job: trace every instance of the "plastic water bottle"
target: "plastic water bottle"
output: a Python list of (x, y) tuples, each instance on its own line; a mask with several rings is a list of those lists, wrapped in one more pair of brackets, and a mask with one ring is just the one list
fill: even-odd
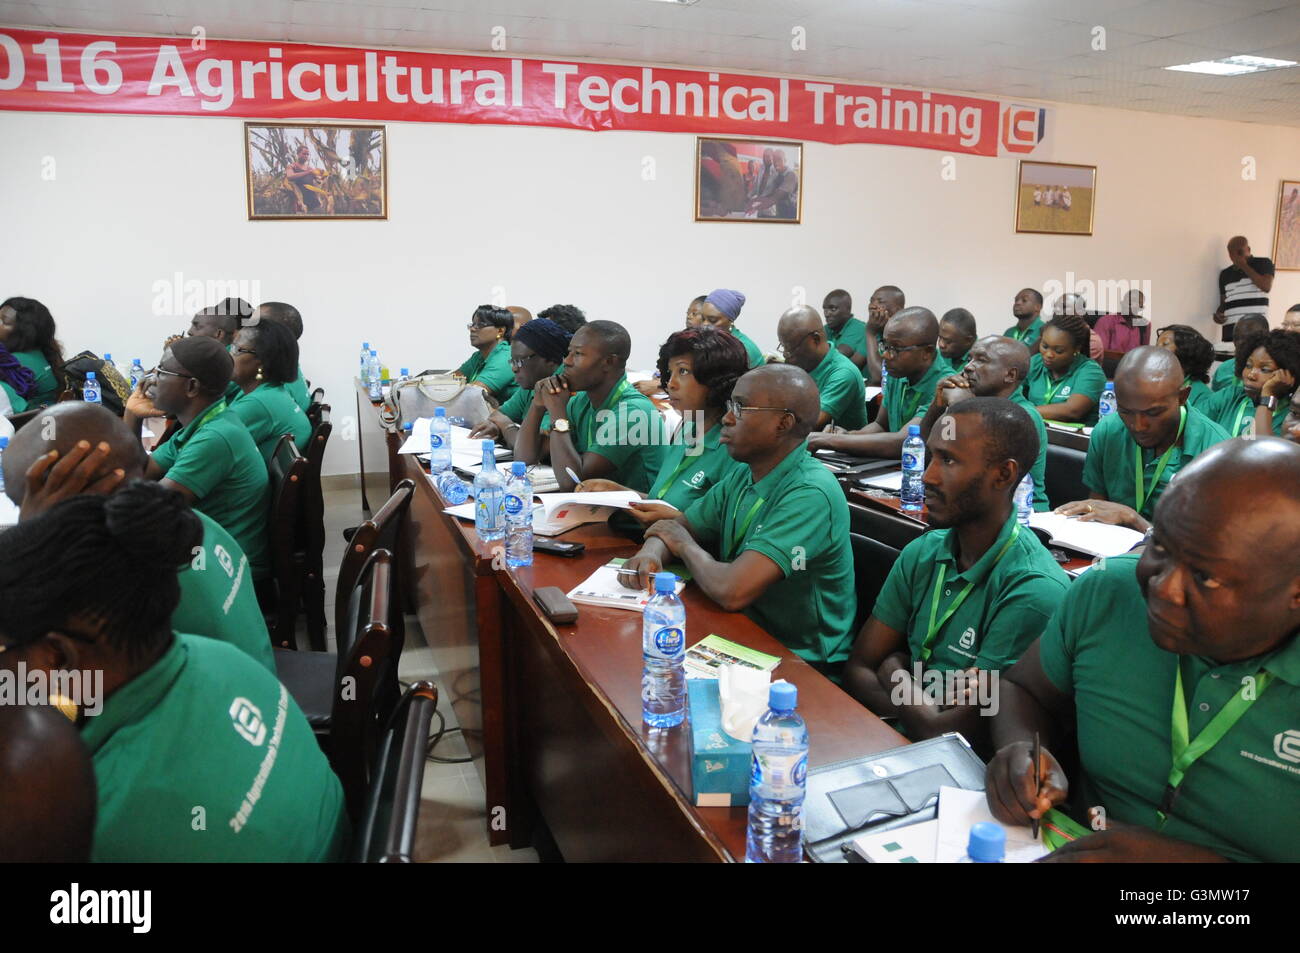
[(3, 494), (5, 488), (2, 463), (3, 454), (7, 447), (10, 439), (8, 436), (0, 436), (0, 494)]
[(1028, 525), (1034, 506), (1034, 482), (1031, 474), (1026, 474), (1017, 487), (1014, 498), (1015, 502), (1017, 518), (1021, 524)]
[(452, 463), (452, 438), (444, 407), (435, 407), (434, 417), (430, 423), (430, 471), (437, 474), (451, 467)]
[(686, 644), (685, 609), (675, 590), (677, 578), (670, 572), (657, 572), (654, 577), (654, 593), (643, 610), (643, 666), (642, 687), (643, 721), (652, 728), (668, 728), (678, 725), (684, 720), (686, 712), (686, 683), (684, 667)]
[(129, 376), (132, 392), (136, 389), (139, 383), (145, 376), (145, 371), (139, 358), (135, 358), (132, 363)]
[(979, 822), (971, 826), (969, 835), (967, 853), (959, 862), (966, 863), (1000, 863), (1004, 861), (1006, 835), (1004, 829), (996, 823)]
[(505, 516), (507, 528), (506, 560), (507, 566), (513, 568), (532, 565), (533, 559), (533, 496), (525, 462), (513, 461), (505, 490)]
[(1113, 383), (1108, 381), (1102, 394), (1099, 403), (1098, 409), (1099, 421), (1115, 411), (1116, 407), (1116, 399)]
[(360, 354), (360, 360), (359, 379), (364, 383), (369, 384), (369, 357), (371, 352), (368, 342), (363, 342), (362, 348)]
[(903, 445), (901, 457), (902, 475), (901, 491), (902, 509), (906, 511), (920, 511), (924, 503), (924, 489), (922, 481), (925, 465), (925, 447), (920, 435), (920, 426), (912, 423), (908, 428), (908, 435)]
[(90, 371), (86, 375), (82, 390), (83, 402), (101, 404), (101, 392), (99, 383), (96, 377), (96, 372)]
[(502, 539), (505, 534), (505, 481), (495, 462), (495, 446), (493, 440), (483, 440), (482, 444), (483, 458), (482, 468), (474, 480), (476, 532), (481, 540), (490, 541)]
[(754, 729), (746, 853), (746, 863), (797, 863), (802, 861), (803, 805), (805, 797), (809, 739), (804, 719), (797, 713), (797, 688), (792, 684), (781, 679), (770, 686), (769, 709), (757, 722)]
[(382, 374), (379, 360), (375, 351), (371, 350), (368, 357), (367, 374), (368, 395), (372, 401), (382, 400)]

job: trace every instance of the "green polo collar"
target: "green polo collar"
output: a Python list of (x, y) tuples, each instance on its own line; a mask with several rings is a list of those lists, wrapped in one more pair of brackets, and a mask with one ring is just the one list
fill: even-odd
[(785, 480), (805, 462), (810, 460), (806, 438), (786, 455), (775, 468), (759, 481), (753, 483), (753, 472), (751, 467), (746, 465), (742, 482), (742, 490), (752, 487), (762, 498), (770, 500), (775, 496), (776, 491)]
[(106, 743), (118, 729), (140, 720), (156, 707), (171, 689), (186, 664), (188, 655), (180, 640), (172, 632), (170, 646), (152, 666), (118, 689), (105, 701), (100, 714), (86, 719), (80, 735), (92, 756)]
[[(1017, 523), (1017, 515), (1014, 505), (1010, 514), (995, 540), (981, 557), (963, 573), (957, 574), (953, 579), (960, 579), (978, 585), (984, 582), (998, 561), (997, 557), (1013, 531)], [(949, 530), (944, 545), (939, 548), (935, 556), (936, 561), (950, 563), (955, 571), (957, 567), (957, 556), (956, 552), (957, 536), (955, 528)]]
[(172, 436), (171, 441), (177, 449), (182, 447), (201, 427), (227, 410), (227, 405), (223, 399), (218, 399), (188, 424)]

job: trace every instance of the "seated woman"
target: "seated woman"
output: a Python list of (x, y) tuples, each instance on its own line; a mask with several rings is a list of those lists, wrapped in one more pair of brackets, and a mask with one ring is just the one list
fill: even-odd
[[(670, 405), (683, 416), (683, 423), (672, 437), (659, 472), (649, 494), (641, 495), (657, 503), (633, 503), (629, 512), (644, 528), (659, 520), (676, 518), (739, 464), (720, 442), (722, 422), (735, 382), (748, 371), (748, 357), (744, 346), (733, 334), (706, 327), (675, 331), (660, 348), (658, 367), (660, 379), (665, 381)], [(627, 490), (624, 486), (609, 480), (591, 479), (579, 484), (578, 491)]]
[[(547, 318), (536, 318), (517, 329), (510, 344), (510, 363), (517, 389), (499, 408), (491, 412), (488, 419), (471, 431), (470, 439), (500, 438), (505, 445), (513, 448), (522, 421), (533, 402), (535, 385), (544, 378), (552, 376), (558, 371), (567, 353), (572, 333)], [(543, 432), (549, 430), (549, 418), (544, 418), (541, 428)]]
[(1236, 367), (1241, 387), (1229, 387), (1214, 393), (1204, 412), (1227, 430), (1230, 437), (1272, 434), (1282, 436), (1292, 397), (1300, 376), (1300, 335), (1279, 329), (1266, 332), (1257, 332), (1244, 339), (1237, 337), (1234, 342), (1241, 345), (1237, 352)]
[(1157, 346), (1174, 352), (1182, 367), (1185, 375), (1185, 382), (1191, 389), (1186, 406), (1206, 412), (1206, 406), (1213, 393), (1209, 385), (1209, 369), (1215, 358), (1213, 345), (1195, 329), (1187, 325), (1175, 324), (1157, 330)]
[(93, 692), (68, 699), (80, 707), (72, 713), (91, 756), (98, 785), (92, 860), (115, 862), (308, 862), (341, 860), (348, 832), (342, 789), (300, 708), (274, 675), (233, 645), (210, 638), (173, 632), (170, 619), (180, 597), (177, 568), (189, 562), (204, 528), (179, 494), (140, 480), (111, 495), (78, 495), (6, 531), (0, 553), (0, 665), (13, 671), (68, 672), (74, 686), (93, 686)]
[(475, 310), (469, 326), (471, 344), (477, 351), (453, 373), (465, 378), (466, 382), (483, 388), (499, 403), (503, 403), (514, 393), (516, 386), (510, 363), (510, 344), (514, 328), (514, 317), (508, 310), (483, 304)]
[[(63, 359), (61, 346), (55, 337), (56, 329), (54, 319), (46, 306), (34, 299), (12, 296), (0, 304), (0, 343), (20, 364), (31, 372), (34, 382), (29, 392), (17, 394), (26, 402), (27, 409), (55, 403), (63, 389)], [(15, 412), (22, 410), (15, 404)]]
[(1096, 425), (1098, 418), (1097, 408), (1106, 381), (1104, 372), (1099, 364), (1088, 356), (1090, 329), (1085, 319), (1074, 314), (1061, 314), (1053, 317), (1043, 328), (1039, 341), (1039, 353), (1032, 358), (1024, 393), (1045, 420), (1082, 423), (1086, 426)]
[(30, 370), (22, 364), (0, 342), (0, 414), (7, 416), (28, 410), (28, 401), (25, 395), (30, 394), (34, 388), (34, 376)]
[(281, 436), (290, 432), (298, 449), (305, 452), (311, 433), (311, 423), (289, 390), (298, 375), (298, 345), (290, 329), (278, 321), (266, 320), (239, 329), (230, 348), (233, 363), (232, 382), (236, 387), (235, 396), (228, 399), (228, 407), (244, 424), (265, 460), (269, 463)]

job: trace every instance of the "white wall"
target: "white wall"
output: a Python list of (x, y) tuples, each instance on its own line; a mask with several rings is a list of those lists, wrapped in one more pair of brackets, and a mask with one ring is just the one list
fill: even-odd
[[(351, 379), (363, 337), (392, 368), (456, 365), (468, 355), (466, 317), (500, 285), (508, 302), (537, 310), (556, 302), (575, 302), (591, 316), (621, 321), (634, 337), (633, 366), (649, 366), (665, 334), (679, 327), (688, 300), (717, 286), (740, 288), (750, 297), (740, 323), (763, 348), (774, 347), (776, 320), (800, 285), (815, 305), (832, 286), (853, 291), (862, 316), (873, 287), (892, 282), (936, 312), (960, 305), (973, 310), (984, 333), (1009, 325), (1011, 298), (1021, 286), (1078, 278), (1151, 281), (1150, 312), (1156, 323), (1185, 321), (1218, 338), (1210, 322), (1227, 237), (1245, 232), (1256, 254), (1270, 255), (1279, 179), (1300, 177), (1300, 129), (1059, 105), (1054, 153), (1040, 158), (1099, 165), (1094, 236), (1016, 235), (1012, 229), (1016, 160), (958, 156), (956, 181), (943, 181), (938, 152), (866, 145), (806, 145), (804, 225), (696, 224), (692, 219), (694, 136), (652, 133), (598, 133), (525, 127), (389, 124), (389, 220), (385, 222), (247, 222), (241, 121), (227, 119), (0, 113), (0, 278), (0, 293), (36, 296), (52, 307), (66, 350), (112, 350), (116, 358), (156, 360), (164, 335), (187, 327), (189, 315), (153, 315), (154, 284), (180, 271), (186, 279), (260, 281), (261, 299), (294, 302), (304, 314), (303, 367), (335, 404), (337, 418), (353, 411)], [(1273, 322), (1300, 297), (1300, 272), (1280, 273), (1273, 290)], [(333, 441), (326, 472), (356, 471), (355, 444)], [(1241, 180), (1242, 157), (1256, 158), (1257, 180)], [(643, 158), (655, 159), (657, 178), (642, 180)], [(44, 157), (54, 158), (55, 178), (42, 179)]]

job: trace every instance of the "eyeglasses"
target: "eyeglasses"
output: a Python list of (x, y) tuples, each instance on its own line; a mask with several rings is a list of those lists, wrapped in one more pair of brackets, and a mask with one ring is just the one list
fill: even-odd
[(801, 336), (794, 344), (788, 345), (782, 343), (778, 343), (778, 350), (783, 354), (787, 356), (799, 348), (807, 338), (813, 334), (818, 333), (819, 329), (814, 329)]
[(192, 375), (184, 374), (163, 369), (161, 366), (155, 366), (149, 373), (154, 376), (174, 376), (180, 378), (195, 379)]
[(472, 330), (479, 330), (495, 326), (490, 322), (471, 322), (467, 325), (467, 329)]
[(909, 351), (920, 349), (929, 345), (922, 345), (898, 346), (882, 344), (879, 349), (879, 355), (884, 356), (895, 355)]
[(514, 369), (518, 369), (524, 366), (525, 363), (537, 357), (539, 355), (533, 354), (522, 358), (517, 358), (511, 357), (509, 362), (511, 367)]
[(254, 349), (246, 347), (239, 346), (232, 344), (228, 350), (232, 355), (245, 354), (250, 354), (255, 355), (256, 353)]
[(770, 411), (793, 415), (793, 411), (788, 408), (784, 408), (769, 406), (749, 406), (743, 405), (734, 400), (728, 400), (725, 405), (726, 413), (732, 416), (735, 420), (740, 421), (743, 417), (743, 411)]

